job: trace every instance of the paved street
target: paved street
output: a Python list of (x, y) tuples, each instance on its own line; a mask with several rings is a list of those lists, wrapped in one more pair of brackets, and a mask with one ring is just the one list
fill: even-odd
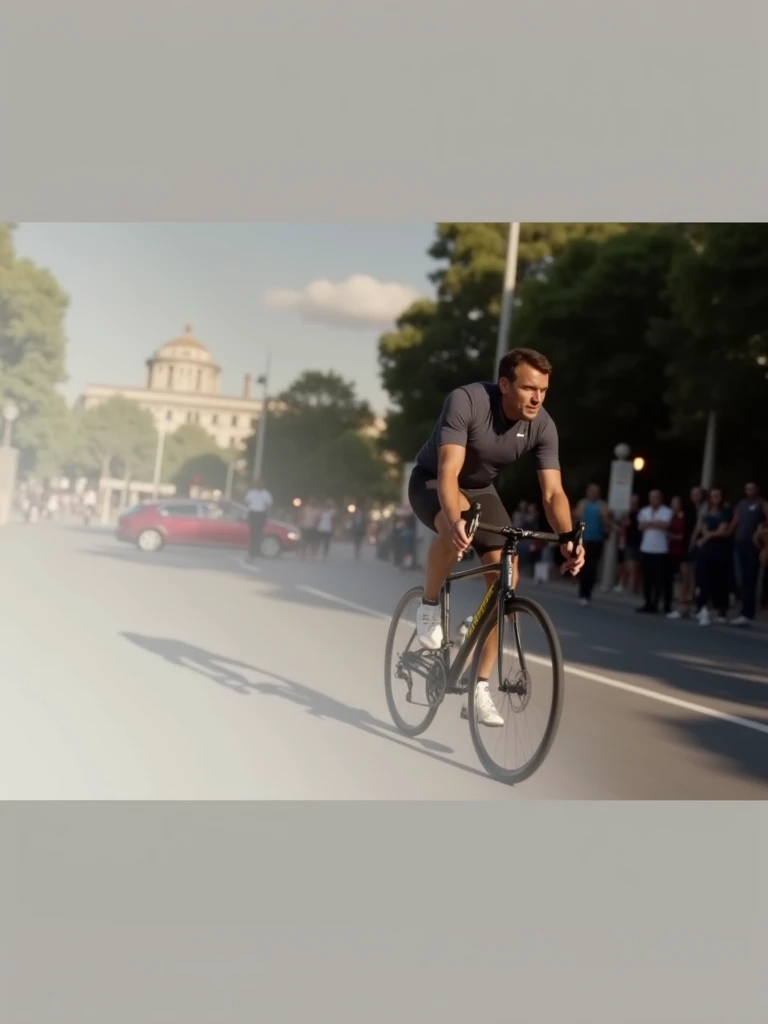
[[(357, 565), (340, 544), (327, 565), (303, 564), (291, 557), (246, 570), (238, 553), (178, 549), (147, 557), (98, 530), (42, 524), (32, 528), (15, 524), (0, 531), (3, 601), (0, 623), (0, 798), (7, 799), (761, 799), (768, 797), (768, 636), (635, 616), (630, 605), (601, 599), (589, 610), (578, 608), (569, 587), (537, 588), (560, 632), (567, 665), (566, 702), (560, 731), (548, 761), (531, 780), (513, 789), (487, 779), (477, 761), (457, 697), (448, 697), (426, 736), (410, 741), (393, 730), (384, 699), (382, 661), (388, 618), (399, 596), (419, 578), (375, 561), (371, 553)], [(478, 603), (477, 585), (464, 584), (463, 607)]]

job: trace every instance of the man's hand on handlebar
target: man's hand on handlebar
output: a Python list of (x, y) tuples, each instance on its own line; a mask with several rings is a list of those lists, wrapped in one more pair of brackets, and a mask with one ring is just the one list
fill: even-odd
[(467, 534), (467, 525), (464, 519), (460, 518), (452, 524), (450, 534), (452, 543), (459, 559), (460, 559), (469, 547), (471, 542)]
[(570, 540), (565, 543), (561, 544), (560, 549), (565, 560), (561, 568), (561, 574), (569, 574), (573, 576), (577, 575), (585, 563), (585, 550), (582, 543), (579, 543), (574, 550), (574, 542)]

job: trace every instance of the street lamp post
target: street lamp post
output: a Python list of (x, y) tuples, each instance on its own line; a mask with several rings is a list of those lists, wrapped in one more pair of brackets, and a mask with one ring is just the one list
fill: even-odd
[(509, 230), (501, 313), (497, 339), (496, 360), (492, 379), (496, 380), (498, 365), (508, 347), (514, 304), (517, 268), (520, 228), (520, 222), (512, 222), (509, 226)]
[(262, 476), (267, 414), (268, 410), (269, 380), (271, 361), (271, 351), (268, 349), (265, 373), (257, 378), (257, 383), (262, 384), (262, 406), (259, 418), (252, 477), (254, 482)]

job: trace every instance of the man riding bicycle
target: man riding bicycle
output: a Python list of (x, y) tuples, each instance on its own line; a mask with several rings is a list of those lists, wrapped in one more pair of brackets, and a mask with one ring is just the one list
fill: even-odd
[[(511, 520), (493, 483), (500, 470), (530, 452), (534, 453), (546, 517), (553, 531), (561, 535), (562, 573), (578, 574), (584, 563), (584, 550), (581, 544), (574, 552), (571, 507), (562, 485), (556, 425), (543, 408), (552, 368), (548, 360), (538, 352), (523, 348), (510, 351), (500, 361), (497, 383), (476, 382), (451, 391), (431, 435), (418, 454), (409, 483), (409, 502), (419, 520), (437, 535), (428, 552), (423, 597), (416, 616), (417, 634), (421, 647), (437, 651), (444, 643), (439, 595), (446, 578), (455, 563), (471, 545), (485, 564), (497, 563), (501, 556), (499, 536), (479, 530), (469, 539), (466, 532), (472, 504), (479, 504), (481, 522), (498, 527), (511, 527)], [(487, 686), (496, 655), (497, 638), (495, 629), (486, 645), (480, 662), (475, 711), (479, 724), (498, 727), (504, 725)], [(485, 575), (487, 588), (493, 586), (497, 571)], [(518, 583), (518, 559), (513, 566), (513, 587)]]

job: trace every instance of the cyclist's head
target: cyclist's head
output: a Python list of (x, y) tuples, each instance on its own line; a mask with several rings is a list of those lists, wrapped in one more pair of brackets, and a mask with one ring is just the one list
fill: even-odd
[(500, 360), (498, 376), (499, 386), (503, 396), (505, 411), (512, 418), (534, 419), (538, 414), (546, 394), (552, 369), (550, 362), (544, 355), (532, 349), (518, 348), (509, 352)]

